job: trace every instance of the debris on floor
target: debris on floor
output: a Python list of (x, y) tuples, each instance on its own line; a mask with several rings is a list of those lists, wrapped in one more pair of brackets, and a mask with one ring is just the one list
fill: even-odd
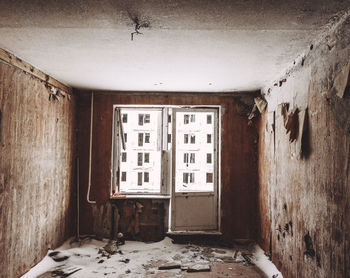
[(53, 276), (66, 277), (67, 277), (80, 270), (81, 270), (81, 268), (74, 266), (60, 266), (53, 270), (51, 275)]
[[(38, 277), (48, 272), (59, 277), (81, 278), (124, 277), (151, 277), (155, 278), (168, 277), (194, 277), (233, 277), (237, 276), (250, 277), (264, 277), (260, 269), (267, 268), (267, 276), (271, 277), (277, 273), (282, 276), (264, 254), (261, 249), (254, 249), (254, 246), (230, 248), (214, 248), (206, 246), (191, 244), (173, 244), (171, 238), (166, 238), (160, 242), (150, 243), (131, 241), (126, 241), (125, 245), (117, 246), (116, 242), (105, 240), (101, 241), (89, 238), (83, 242), (69, 244), (69, 241), (55, 251), (51, 252), (39, 263), (21, 278), (31, 278)], [(68, 257), (62, 262), (54, 262), (52, 252), (59, 257)]]
[(158, 269), (161, 270), (177, 269), (181, 269), (181, 265), (177, 263), (171, 262), (173, 263), (166, 263), (159, 266)]
[(211, 271), (211, 266), (208, 264), (197, 264), (199, 263), (191, 265), (187, 268), (187, 272), (207, 272)]
[(49, 253), (48, 256), (52, 258), (55, 262), (61, 262), (68, 259), (70, 257), (63, 252), (57, 251), (53, 251)]

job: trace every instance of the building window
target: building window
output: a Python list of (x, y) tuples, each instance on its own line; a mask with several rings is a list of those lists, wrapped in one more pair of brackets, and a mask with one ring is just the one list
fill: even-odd
[(122, 114), (122, 121), (123, 123), (127, 123), (127, 114)]
[(146, 144), (150, 143), (150, 133), (145, 133), (145, 143), (148, 143)]
[(143, 153), (138, 153), (138, 155), (137, 162), (138, 160), (137, 164), (138, 166), (142, 166), (143, 164)]
[(189, 135), (188, 134), (184, 134), (184, 144), (188, 144), (189, 140), (187, 139), (189, 139)]
[(207, 134), (207, 142), (208, 144), (212, 142), (212, 139), (211, 134)]
[(149, 163), (150, 159), (150, 154), (149, 153), (145, 153), (144, 156), (144, 163)]
[(137, 182), (138, 186), (142, 186), (142, 172), (138, 172), (138, 184)]
[(213, 173), (207, 173), (206, 176), (206, 182), (208, 183), (212, 183), (213, 181)]
[(212, 163), (212, 154), (211, 153), (207, 153), (207, 163), (210, 164)]
[(212, 115), (208, 114), (210, 115), (207, 115), (207, 124), (211, 124), (212, 122)]
[(121, 181), (125, 182), (126, 180), (126, 172), (122, 172), (121, 179)]
[(149, 182), (149, 172), (144, 172), (144, 182), (147, 183)]
[(122, 162), (126, 162), (127, 160), (127, 153), (126, 152), (122, 152)]

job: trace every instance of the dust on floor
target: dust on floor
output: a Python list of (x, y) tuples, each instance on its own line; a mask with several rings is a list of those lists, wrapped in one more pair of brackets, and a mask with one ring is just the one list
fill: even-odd
[(55, 275), (59, 277), (83, 278), (116, 277), (185, 277), (193, 278), (198, 277), (257, 277), (275, 277), (282, 278), (282, 275), (268, 259), (257, 245), (249, 248), (217, 248), (188, 244), (173, 244), (170, 238), (154, 243), (147, 243), (132, 241), (126, 241), (124, 245), (116, 247), (115, 242), (103, 241), (88, 238), (80, 242), (66, 243), (54, 251), (50, 250), (45, 258), (21, 278), (48, 277)]

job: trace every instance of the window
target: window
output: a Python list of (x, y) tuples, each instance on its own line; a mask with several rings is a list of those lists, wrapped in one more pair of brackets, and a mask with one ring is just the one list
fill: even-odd
[(149, 172), (144, 172), (144, 182), (146, 183), (147, 182), (148, 184), (149, 180)]
[(127, 123), (127, 114), (122, 114), (122, 121), (123, 123)]
[(149, 163), (150, 159), (150, 154), (149, 153), (145, 153), (144, 156), (144, 163)]
[(150, 123), (150, 114), (145, 114), (144, 121), (145, 124)]
[(206, 182), (208, 183), (212, 183), (213, 181), (213, 173), (207, 173), (206, 176)]
[(150, 133), (145, 133), (145, 143), (150, 143)]
[(126, 172), (122, 172), (121, 181), (125, 182), (126, 180)]
[(188, 141), (189, 135), (188, 134), (184, 134), (184, 144), (188, 144), (189, 140)]
[(211, 153), (207, 153), (207, 162), (208, 164), (212, 163), (212, 154)]
[(211, 138), (212, 135), (211, 134), (207, 134), (207, 142), (208, 144), (211, 143), (212, 139)]
[[(175, 192), (212, 192), (217, 179), (217, 136), (218, 132), (216, 112), (217, 108), (181, 108), (172, 106), (156, 107), (149, 107), (115, 106), (114, 119), (115, 117), (114, 131), (112, 185), (112, 193), (135, 194), (165, 195), (171, 193), (171, 186), (175, 187)], [(118, 139), (118, 134), (123, 134), (124, 142)]]
[(207, 124), (211, 124), (212, 122), (212, 115), (207, 115)]
[(127, 160), (127, 153), (126, 152), (122, 152), (122, 162), (126, 162)]

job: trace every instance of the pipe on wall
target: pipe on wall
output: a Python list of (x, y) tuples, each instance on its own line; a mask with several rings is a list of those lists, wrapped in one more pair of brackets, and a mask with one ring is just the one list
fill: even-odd
[(89, 158), (88, 181), (87, 200), (87, 202), (91, 204), (95, 204), (97, 202), (95, 201), (91, 201), (90, 198), (91, 182), (91, 178), (92, 172), (91, 174), (92, 162), (92, 145), (93, 127), (93, 118), (94, 112), (93, 108), (94, 104), (94, 93), (92, 90), (91, 95), (91, 101), (90, 120), (90, 133), (89, 152)]

